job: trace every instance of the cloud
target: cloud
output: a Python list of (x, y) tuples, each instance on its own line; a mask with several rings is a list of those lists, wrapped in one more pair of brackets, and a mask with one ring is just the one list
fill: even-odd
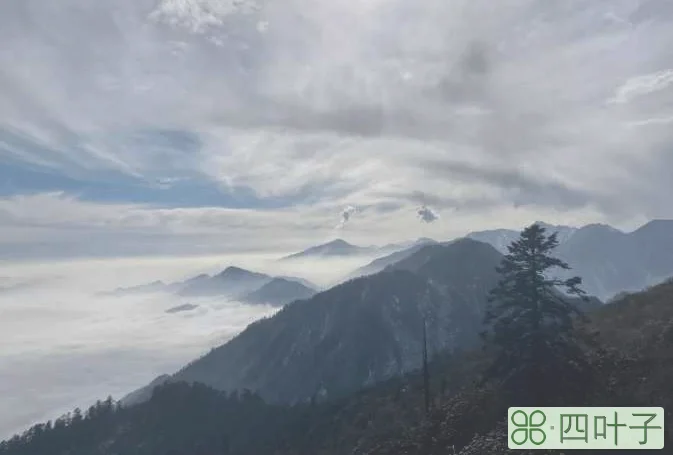
[[(119, 0), (115, 2), (66, 1), (67, 7), (46, 6), (42, 0), (27, 0), (0, 5), (0, 177), (11, 176), (0, 188), (0, 196), (12, 206), (15, 196), (62, 193), (86, 212), (98, 204), (106, 214), (111, 205), (129, 207), (136, 219), (153, 218), (166, 251), (186, 248), (194, 239), (184, 228), (199, 217), (204, 226), (224, 216), (219, 209), (235, 209), (239, 219), (256, 226), (261, 219), (283, 231), (297, 212), (325, 235), (334, 228), (333, 216), (354, 200), (364, 209), (351, 231), (368, 242), (376, 239), (374, 217), (378, 216), (394, 238), (411, 236), (417, 227), (406, 221), (409, 211), (423, 204), (440, 210), (455, 209), (451, 225), (485, 227), (494, 209), (510, 220), (564, 212), (566, 217), (591, 216), (584, 221), (673, 216), (663, 195), (673, 191), (673, 184), (657, 170), (666, 168), (673, 132), (657, 125), (673, 116), (670, 67), (673, 9), (663, 2), (614, 2), (602, 0), (574, 8), (533, 0), (517, 0), (498, 4), (485, 0), (430, 0), (414, 4), (401, 0), (334, 2), (323, 0), (289, 0), (285, 2), (240, 2), (205, 0)], [(39, 247), (63, 236), (59, 215), (48, 211), (55, 220), (41, 219)], [(130, 238), (129, 229), (116, 226), (118, 239)], [(418, 199), (417, 188), (423, 188), (426, 200)]]
[(627, 125), (630, 127), (654, 126), (661, 125), (665, 125), (673, 122), (673, 116), (668, 117), (648, 118), (646, 119), (628, 122)]
[(417, 209), (417, 214), (419, 218), (422, 222), (428, 223), (432, 223), (440, 218), (438, 213), (431, 208), (426, 206), (422, 206)]
[[(264, 306), (248, 306), (216, 299), (197, 299), (200, 308), (192, 314), (166, 314), (164, 310), (185, 302), (178, 298), (160, 293), (142, 296), (100, 297), (95, 294), (129, 284), (146, 283), (156, 279), (170, 281), (221, 267), (224, 257), (194, 259), (176, 258), (151, 261), (135, 260), (111, 261), (67, 261), (53, 263), (0, 265), (0, 274), (31, 279), (29, 285), (10, 294), (0, 294), (3, 316), (0, 324), (3, 340), (3, 348), (0, 354), (0, 392), (3, 397), (3, 405), (0, 409), (0, 440), (25, 430), (34, 423), (54, 419), (76, 407), (85, 409), (96, 401), (110, 395), (118, 399), (133, 390), (146, 384), (160, 374), (174, 372), (186, 363), (237, 334), (254, 320), (273, 314), (277, 310)], [(42, 390), (37, 399), (34, 390)], [(234, 261), (240, 259), (234, 256), (227, 259)], [(44, 280), (54, 275), (58, 279)]]
[(341, 215), (341, 219), (339, 223), (336, 227), (336, 229), (343, 229), (345, 226), (349, 221), (352, 216), (358, 212), (358, 209), (354, 206), (349, 205), (342, 210)]
[(649, 74), (641, 75), (628, 79), (623, 85), (619, 87), (613, 99), (609, 101), (619, 104), (629, 102), (634, 99), (641, 96), (664, 90), (673, 84), (673, 69), (667, 69)]

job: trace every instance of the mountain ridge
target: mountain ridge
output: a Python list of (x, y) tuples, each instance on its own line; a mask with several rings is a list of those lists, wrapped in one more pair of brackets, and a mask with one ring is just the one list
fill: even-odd
[[(352, 279), (304, 300), (296, 301), (285, 306), (273, 316), (253, 323), (237, 336), (181, 369), (171, 377), (172, 381), (201, 382), (221, 390), (254, 390), (267, 400), (274, 402), (294, 402), (307, 400), (314, 396), (340, 396), (362, 387), (411, 370), (420, 366), (423, 319), (428, 324), (428, 339), (434, 350), (457, 349), (477, 342), (488, 293), (497, 281), (496, 268), (502, 257), (491, 245), (471, 240), (465, 240), (457, 245), (426, 245), (433, 251), (423, 251), (423, 267), (391, 267), (374, 275)], [(464, 272), (472, 274), (472, 280), (463, 279)]]

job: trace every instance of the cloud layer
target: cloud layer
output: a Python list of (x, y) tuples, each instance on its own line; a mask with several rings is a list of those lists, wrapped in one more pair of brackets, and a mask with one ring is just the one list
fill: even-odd
[[(673, 217), (667, 195), (671, 193), (673, 93), (672, 7), (657, 0), (548, 3), (542, 0), (516, 0), (498, 4), (485, 0), (434, 0), (412, 3), (402, 0), (307, 1), (121, 0), (107, 2), (27, 0), (0, 5), (0, 175), (7, 183), (0, 188), (4, 241), (11, 244), (31, 216), (32, 249), (58, 249), (66, 230), (82, 229), (116, 238), (122, 250), (153, 236), (164, 238), (165, 252), (179, 251), (212, 226), (231, 231), (231, 244), (263, 243), (262, 232), (273, 230), (280, 243), (295, 244), (311, 226), (325, 236), (334, 226), (333, 215), (349, 205), (364, 208), (351, 234), (365, 240), (378, 240), (377, 225), (393, 240), (417, 235), (413, 211), (421, 204), (452, 210), (452, 227), (433, 222), (437, 233), (491, 227), (495, 210), (504, 224), (520, 225), (548, 215), (551, 221), (579, 220), (632, 224), (646, 218)], [(72, 209), (69, 220), (54, 212), (17, 216), (18, 208), (51, 199)]]
[[(199, 256), (194, 258), (93, 259), (0, 265), (0, 397), (0, 440), (26, 429), (36, 422), (54, 419), (78, 406), (84, 408), (109, 395), (119, 398), (146, 384), (160, 374), (171, 373), (237, 334), (252, 321), (273, 314), (277, 309), (265, 306), (248, 306), (215, 298), (190, 298), (188, 302), (173, 295), (161, 293), (112, 297), (99, 294), (121, 287), (144, 284), (157, 280), (168, 282), (183, 280), (201, 273), (213, 274), (233, 265), (274, 274), (305, 277), (321, 286), (332, 282), (367, 262), (368, 258), (349, 260), (306, 261), (292, 265), (276, 262), (277, 255), (244, 255)], [(165, 310), (184, 303), (198, 304), (194, 311), (168, 314)]]

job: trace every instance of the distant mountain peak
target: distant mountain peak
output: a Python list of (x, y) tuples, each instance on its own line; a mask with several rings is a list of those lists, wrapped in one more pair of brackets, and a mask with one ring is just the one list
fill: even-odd
[(256, 290), (242, 297), (242, 301), (253, 304), (258, 304), (262, 303), (280, 306), (296, 300), (306, 299), (312, 297), (317, 291), (295, 280), (278, 277), (276, 277)]
[(334, 256), (344, 256), (364, 253), (370, 250), (368, 247), (362, 247), (351, 244), (340, 238), (338, 238), (327, 243), (326, 243), (311, 247), (300, 252), (282, 258), (283, 260), (288, 259), (295, 259), (309, 257)]
[(229, 266), (214, 277), (223, 278), (229, 278), (233, 279), (240, 278), (271, 278), (267, 275), (262, 273), (255, 272), (235, 266)]
[(351, 244), (340, 238), (338, 238), (336, 239), (331, 241), (323, 245), (326, 246), (355, 246)]
[(240, 268), (242, 267), (232, 266), (228, 266), (221, 272), (219, 273), (224, 274), (242, 274), (255, 273), (257, 272), (252, 272), (246, 269)]

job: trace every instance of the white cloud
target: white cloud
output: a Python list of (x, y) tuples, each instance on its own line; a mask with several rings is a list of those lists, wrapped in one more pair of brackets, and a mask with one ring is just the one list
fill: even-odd
[(666, 69), (654, 73), (641, 75), (628, 79), (623, 85), (619, 87), (614, 97), (611, 101), (615, 103), (626, 103), (638, 97), (660, 91), (669, 87), (673, 82), (673, 69)]
[(668, 117), (658, 117), (628, 122), (628, 126), (633, 127), (649, 126), (664, 125), (671, 123), (673, 123), (673, 115)]
[[(520, 207), (537, 220), (544, 213), (560, 213), (569, 218), (581, 213), (616, 222), (632, 218), (673, 216), (666, 198), (673, 185), (661, 170), (669, 168), (665, 152), (673, 141), (673, 133), (665, 129), (623, 128), (630, 123), (670, 117), (669, 58), (673, 13), (666, 4), (602, 1), (570, 6), (532, 0), (498, 3), (482, 0), (408, 2), (400, 0), (333, 2), (322, 0), (241, 3), (198, 0), (92, 2), (65, 0), (69, 7), (45, 5), (37, 0), (0, 5), (0, 144), (0, 160), (39, 163), (78, 175), (113, 170), (156, 184), (186, 177), (226, 189), (241, 188), (284, 209), (230, 211), (207, 208), (163, 210), (126, 204), (116, 207), (79, 204), (77, 222), (122, 236), (159, 228), (167, 250), (187, 248), (206, 229), (236, 229), (236, 222), (256, 227), (247, 234), (249, 244), (266, 242), (258, 234), (285, 230), (296, 213), (323, 237), (334, 228), (333, 215), (354, 202), (366, 208), (350, 232), (367, 240), (372, 226), (385, 226), (391, 237), (414, 237), (418, 225), (401, 221), (421, 204), (453, 211), (452, 226), (488, 222), (493, 209), (520, 218)], [(30, 228), (31, 236), (47, 235), (50, 224), (63, 240), (64, 215), (70, 206), (61, 195), (64, 212), (48, 209)], [(295, 244), (290, 230), (274, 236), (280, 244)], [(37, 217), (12, 206), (13, 217)], [(30, 201), (5, 200), (6, 204), (34, 204), (41, 196)], [(423, 188), (428, 200), (417, 200), (417, 189)], [(7, 131), (23, 139), (8, 141)], [(630, 102), (605, 103), (610, 97)], [(375, 223), (376, 216), (391, 223)]]
[(341, 213), (341, 218), (339, 223), (337, 224), (336, 229), (343, 229), (350, 220), (352, 216), (358, 212), (357, 207), (350, 205), (344, 208)]
[(117, 399), (146, 384), (160, 374), (171, 373), (237, 334), (252, 321), (273, 314), (277, 309), (264, 306), (246, 306), (220, 299), (190, 298), (189, 302), (200, 306), (192, 312), (167, 314), (166, 310), (186, 302), (176, 296), (160, 293), (138, 296), (112, 297), (99, 295), (121, 286), (130, 286), (158, 280), (169, 282), (186, 279), (201, 273), (215, 273), (232, 264), (261, 272), (304, 277), (319, 285), (326, 285), (362, 265), (368, 259), (348, 260), (306, 261), (292, 264), (278, 263), (276, 254), (209, 255), (198, 257), (36, 261), (16, 263), (0, 262), (0, 288), (17, 283), (28, 283), (26, 287), (9, 293), (0, 291), (0, 336), (2, 343), (0, 354), (0, 395), (4, 398), (0, 407), (0, 440), (27, 429), (32, 424), (56, 418), (76, 407), (85, 408), (110, 395)]
[(149, 278), (168, 280), (209, 269), (218, 263), (221, 268), (228, 258), (221, 257), (192, 260), (115, 261), (63, 262), (35, 264), (0, 264), (0, 275), (31, 278), (39, 283), (12, 294), (0, 293), (2, 348), (0, 355), (0, 391), (3, 397), (3, 405), (0, 409), (0, 440), (17, 431), (23, 431), (36, 422), (56, 418), (77, 406), (85, 408), (111, 394), (117, 399), (147, 383), (160, 374), (174, 372), (187, 362), (235, 335), (255, 319), (273, 314), (276, 310), (265, 306), (251, 307), (231, 302), (196, 300), (200, 307), (191, 314), (166, 314), (165, 310), (183, 302), (178, 298), (162, 294), (119, 298), (95, 296), (92, 292), (113, 289), (121, 284), (149, 282)]

